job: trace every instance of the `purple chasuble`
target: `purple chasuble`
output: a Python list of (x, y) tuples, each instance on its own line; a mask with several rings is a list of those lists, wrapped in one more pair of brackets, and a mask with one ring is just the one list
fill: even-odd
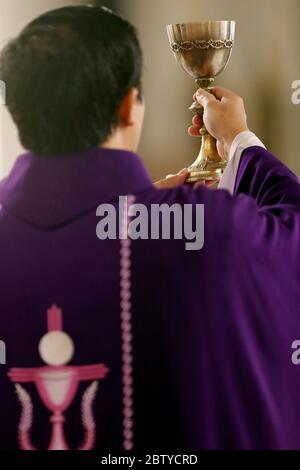
[[(138, 156), (127, 151), (95, 149), (74, 155), (47, 157), (25, 154), (18, 159), (11, 173), (0, 185), (0, 339), (6, 343), (7, 364), (0, 367), (0, 449), (18, 449), (29, 438), (34, 448), (47, 449), (51, 438), (51, 426), (56, 427), (56, 446), (63, 430), (65, 441), (72, 450), (84, 445), (99, 449), (123, 449), (123, 353), (120, 302), (120, 240), (99, 240), (96, 235), (97, 206), (110, 202), (117, 205), (119, 196), (130, 194), (149, 208), (151, 204), (205, 204), (205, 246), (200, 251), (186, 251), (185, 240), (134, 240), (130, 247), (132, 270), (131, 278), (132, 352), (132, 361), (133, 393), (127, 400), (128, 410), (132, 409), (132, 438), (135, 449), (300, 449), (300, 368), (292, 363), (292, 343), (300, 337), (300, 186), (296, 177), (279, 161), (267, 151), (257, 146), (244, 150), (238, 173), (234, 197), (224, 190), (209, 190), (203, 187), (193, 191), (186, 186), (174, 189), (156, 190)], [(40, 354), (48, 353), (45, 343), (51, 332), (65, 340), (65, 354), (73, 343), (74, 355), (66, 366), (53, 365), (46, 367)], [(67, 384), (63, 424), (58, 410), (51, 425), (49, 419), (62, 391), (57, 385), (62, 373), (74, 381)], [(56, 376), (50, 395), (46, 397), (45, 382), (53, 380), (53, 370)], [(20, 427), (21, 402), (26, 413)], [(85, 441), (84, 429), (89, 431), (90, 442)]]

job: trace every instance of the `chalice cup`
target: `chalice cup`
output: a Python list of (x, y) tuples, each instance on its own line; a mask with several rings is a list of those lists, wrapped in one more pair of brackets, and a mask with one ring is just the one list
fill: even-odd
[[(206, 21), (202, 22), (173, 24), (167, 26), (168, 35), (171, 48), (177, 61), (184, 71), (194, 79), (199, 87), (211, 92), (213, 83), (216, 76), (220, 74), (225, 68), (230, 58), (234, 44), (235, 26), (235, 21)], [(228, 162), (221, 158), (217, 152), (216, 141), (207, 131), (203, 125), (200, 131), (202, 138), (200, 152), (196, 160), (189, 168), (189, 175), (187, 179), (188, 184), (203, 180), (214, 181), (219, 181)], [(198, 103), (194, 102), (189, 109), (195, 114), (203, 115), (203, 107)]]

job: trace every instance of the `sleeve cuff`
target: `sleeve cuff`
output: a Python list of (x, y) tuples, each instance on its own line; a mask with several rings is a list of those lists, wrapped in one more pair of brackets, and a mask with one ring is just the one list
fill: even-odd
[(251, 131), (244, 131), (237, 135), (232, 143), (229, 153), (229, 160), (226, 168), (219, 183), (218, 188), (221, 189), (226, 189), (232, 194), (234, 193), (234, 189), (239, 166), (240, 161), (242, 154), (244, 150), (250, 147), (257, 146), (261, 147), (266, 148), (259, 138)]

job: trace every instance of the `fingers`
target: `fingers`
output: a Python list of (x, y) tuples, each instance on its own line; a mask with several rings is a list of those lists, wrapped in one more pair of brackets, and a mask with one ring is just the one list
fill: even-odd
[(214, 95), (203, 89), (199, 88), (196, 93), (196, 99), (200, 105), (201, 104), (204, 108), (208, 105), (208, 103), (216, 101), (216, 99)]
[(218, 100), (220, 101), (225, 98), (227, 99), (238, 98), (239, 98), (239, 96), (230, 90), (223, 87), (213, 87), (212, 89), (212, 93), (207, 92), (207, 91), (200, 88), (199, 88), (194, 96), (199, 103), (204, 107), (205, 107), (210, 103), (215, 102), (213, 101)]
[(188, 134), (193, 137), (201, 137), (200, 133), (200, 129), (198, 127), (190, 126), (188, 129)]
[[(214, 137), (218, 141), (224, 144), (227, 154), (235, 137), (241, 132), (248, 129), (247, 120), (244, 103), (242, 98), (228, 89), (220, 87), (214, 87), (211, 93), (200, 88), (197, 92), (196, 95), (197, 102), (201, 105), (204, 111), (203, 116), (205, 127), (210, 135)], [(189, 128), (189, 135), (196, 135), (196, 131)], [(197, 128), (194, 123), (192, 127)]]
[(187, 169), (183, 169), (176, 175), (168, 175), (166, 179), (161, 180), (155, 183), (156, 188), (161, 189), (170, 188), (174, 188), (184, 184), (189, 172)]
[(190, 136), (196, 137), (200, 137), (200, 130), (203, 126), (203, 120), (201, 116), (197, 114), (193, 117), (192, 121), (193, 125), (188, 128), (188, 132)]
[(197, 114), (193, 117), (192, 122), (195, 127), (201, 128), (203, 125), (203, 118), (198, 114)]

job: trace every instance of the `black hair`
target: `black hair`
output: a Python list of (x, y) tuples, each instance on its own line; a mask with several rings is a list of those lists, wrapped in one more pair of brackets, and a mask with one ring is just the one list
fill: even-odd
[(141, 99), (142, 54), (135, 28), (127, 21), (105, 8), (96, 6), (74, 6), (53, 10), (42, 15), (33, 21), (12, 41), (3, 50), (0, 59), (0, 79), (6, 83), (7, 93), (6, 100), (8, 108), (18, 128), (21, 143), (28, 150), (41, 155), (56, 155), (75, 152), (99, 146), (110, 136), (118, 121), (118, 108), (131, 87), (137, 87)]

